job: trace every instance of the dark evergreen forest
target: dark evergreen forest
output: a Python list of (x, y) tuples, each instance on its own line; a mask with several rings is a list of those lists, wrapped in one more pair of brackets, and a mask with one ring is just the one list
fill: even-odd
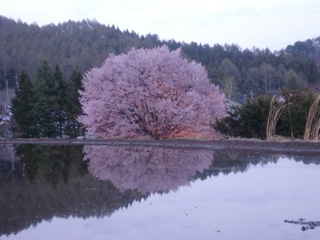
[(297, 42), (278, 51), (272, 52), (268, 49), (242, 49), (236, 45), (212, 45), (192, 43), (177, 42), (173, 40), (163, 41), (155, 34), (149, 34), (145, 36), (141, 36), (134, 32), (120, 31), (116, 26), (106, 26), (94, 20), (70, 21), (56, 25), (52, 24), (40, 27), (36, 24), (28, 24), (0, 16), (0, 64), (0, 87), (5, 87), (4, 79), (8, 79), (10, 86), (14, 87), (17, 77), (22, 70), (26, 71), (33, 80), (43, 59), (47, 61), (52, 68), (58, 64), (64, 77), (69, 76), (75, 69), (83, 73), (93, 67), (101, 65), (106, 57), (111, 53), (118, 54), (127, 52), (132, 48), (150, 48), (166, 44), (172, 49), (181, 48), (187, 58), (199, 62), (206, 67), (209, 76), (212, 82), (220, 85), (221, 90), (226, 94), (227, 98), (240, 102), (244, 102), (246, 98), (252, 98), (262, 95), (274, 94), (285, 88), (291, 90), (310, 88), (319, 90), (320, 82), (320, 37)]

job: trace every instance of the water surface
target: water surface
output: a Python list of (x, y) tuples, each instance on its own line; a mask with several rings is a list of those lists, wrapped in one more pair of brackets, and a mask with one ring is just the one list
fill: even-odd
[(0, 174), (0, 239), (33, 239), (72, 239), (77, 240), (98, 239), (320, 239), (320, 226), (312, 230), (301, 231), (302, 225), (285, 223), (284, 220), (297, 220), (302, 218), (308, 221), (320, 221), (320, 164), (320, 157), (314, 156), (261, 155), (257, 153), (250, 153), (146, 147), (88, 146), (71, 146), (5, 145), (1, 147)]

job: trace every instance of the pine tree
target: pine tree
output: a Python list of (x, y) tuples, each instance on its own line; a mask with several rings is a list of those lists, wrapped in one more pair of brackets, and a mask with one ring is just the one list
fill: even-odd
[(16, 88), (16, 97), (12, 101), (12, 109), (15, 120), (19, 127), (21, 132), (21, 137), (34, 137), (36, 134), (35, 124), (35, 120), (33, 114), (33, 108), (32, 104), (33, 100), (32, 86), (31, 81), (28, 75), (25, 71), (22, 71), (19, 77), (19, 82)]
[(33, 91), (35, 101), (33, 107), (33, 112), (35, 119), (35, 125), (37, 132), (37, 137), (56, 137), (60, 135), (59, 128), (59, 106), (58, 91), (59, 85), (57, 81), (55, 81), (55, 77), (53, 72), (50, 68), (47, 61), (45, 59), (41, 64), (41, 65), (38, 69)]
[(66, 99), (66, 85), (64, 79), (63, 81), (63, 76), (61, 71), (59, 65), (56, 65), (54, 71), (54, 79), (58, 85), (57, 89), (58, 107), (57, 112), (58, 122), (58, 126), (59, 136), (62, 137), (63, 137), (64, 133), (64, 129), (66, 120), (66, 110), (65, 112), (66, 105), (65, 107)]
[(72, 72), (72, 73), (69, 80), (66, 84), (66, 92), (67, 90), (68, 94), (66, 97), (65, 107), (67, 122), (65, 132), (68, 136), (73, 137), (75, 137), (79, 135), (81, 126), (79, 122), (77, 121), (77, 117), (81, 115), (82, 111), (81, 106), (79, 100), (80, 96), (79, 94), (79, 90), (83, 90), (82, 84), (81, 80), (82, 80), (82, 73), (76, 70)]

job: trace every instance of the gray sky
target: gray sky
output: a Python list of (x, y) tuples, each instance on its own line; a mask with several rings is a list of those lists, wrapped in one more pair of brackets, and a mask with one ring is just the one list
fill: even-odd
[(106, 25), (114, 25), (123, 30), (132, 30), (141, 35), (150, 33), (157, 34), (162, 39), (166, 40), (173, 39), (177, 41), (206, 43), (211, 46), (215, 44), (236, 43), (242, 48), (268, 48), (272, 50), (279, 50), (297, 41), (302, 41), (320, 36), (320, 0), (196, 0), (27, 0), (0, 0), (0, 15), (17, 20), (18, 19), (28, 23), (37, 23), (41, 25), (52, 23), (56, 24), (70, 20), (95, 19), (99, 22)]

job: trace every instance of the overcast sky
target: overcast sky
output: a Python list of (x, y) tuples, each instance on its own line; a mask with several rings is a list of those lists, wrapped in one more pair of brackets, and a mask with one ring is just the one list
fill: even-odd
[(141, 35), (150, 34), (158, 34), (161, 40), (173, 39), (177, 41), (206, 43), (211, 46), (215, 44), (236, 43), (243, 49), (248, 48), (268, 48), (272, 50), (279, 50), (293, 43), (320, 36), (320, 0), (196, 0), (27, 0), (0, 0), (0, 15), (17, 20), (29, 23), (37, 22), (40, 26), (51, 23), (56, 24), (70, 20), (95, 19), (99, 22), (106, 25), (114, 25), (123, 30), (132, 30)]

